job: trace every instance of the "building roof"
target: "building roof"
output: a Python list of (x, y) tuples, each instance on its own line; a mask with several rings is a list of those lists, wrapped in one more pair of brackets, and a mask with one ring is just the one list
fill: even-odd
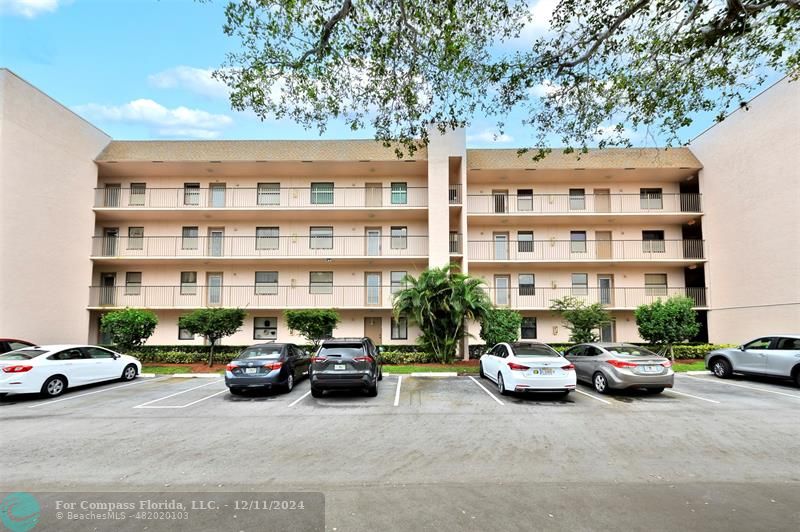
[(584, 154), (573, 153), (565, 154), (561, 149), (555, 148), (542, 161), (532, 161), (535, 151), (519, 155), (516, 149), (467, 149), (468, 169), (497, 170), (520, 170), (532, 168), (549, 170), (600, 169), (621, 169), (628, 168), (645, 169), (649, 168), (656, 169), (674, 168), (683, 169), (701, 169), (702, 165), (687, 147), (665, 149), (661, 148), (616, 148), (594, 149)]
[[(236, 140), (210, 141), (192, 140), (190, 141), (112, 141), (98, 157), (97, 162), (148, 162), (152, 161), (173, 162), (201, 162), (218, 161), (222, 162), (267, 161), (398, 161), (393, 147), (384, 147), (380, 142), (373, 140)], [(423, 160), (427, 158), (427, 148), (420, 148), (409, 160)]]

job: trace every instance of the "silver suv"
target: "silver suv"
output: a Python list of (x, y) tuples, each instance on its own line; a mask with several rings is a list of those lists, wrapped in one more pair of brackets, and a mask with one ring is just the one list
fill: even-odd
[(718, 378), (728, 378), (734, 373), (772, 376), (792, 379), (796, 385), (800, 387), (800, 334), (784, 334), (760, 337), (738, 347), (718, 350), (708, 353), (705, 358), (706, 368), (713, 372)]

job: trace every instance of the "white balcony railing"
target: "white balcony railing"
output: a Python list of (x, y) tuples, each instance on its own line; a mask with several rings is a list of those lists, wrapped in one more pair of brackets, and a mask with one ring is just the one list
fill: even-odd
[(600, 194), (586, 194), (577, 196), (566, 194), (535, 194), (529, 195), (494, 193), (492, 194), (468, 194), (467, 203), (468, 214), (575, 214), (604, 213), (640, 213), (644, 214), (665, 213), (701, 213), (701, 195), (697, 193)]
[(681, 296), (692, 298), (696, 307), (706, 307), (706, 288), (684, 287), (617, 287), (611, 288), (595, 287), (541, 288), (533, 286), (513, 286), (506, 288), (494, 286), (485, 289), (495, 305), (515, 309), (525, 310), (549, 309), (552, 300), (570, 296), (577, 298), (588, 304), (598, 303), (609, 308), (633, 309), (643, 304), (648, 304), (658, 300), (664, 300), (670, 297)]
[(636, 260), (653, 261), (676, 260), (702, 260), (704, 256), (704, 242), (700, 240), (581, 240), (577, 241), (563, 240), (505, 240), (470, 241), (468, 245), (470, 260), (497, 261), (528, 261), (535, 262), (558, 261), (613, 261)]

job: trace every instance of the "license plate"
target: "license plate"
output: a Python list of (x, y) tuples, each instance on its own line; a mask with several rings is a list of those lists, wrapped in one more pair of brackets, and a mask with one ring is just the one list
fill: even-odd
[(335, 365), (334, 366), (334, 370), (344, 370), (346, 369), (346, 365), (344, 364), (337, 364)]
[(258, 372), (258, 368), (245, 368), (245, 373), (250, 374), (254, 374)]
[(640, 366), (641, 369), (643, 373), (660, 373), (661, 371), (661, 366), (651, 365), (648, 365), (644, 366)]
[(552, 375), (553, 373), (553, 369), (549, 368), (544, 368), (540, 369), (533, 369), (532, 371), (533, 375)]

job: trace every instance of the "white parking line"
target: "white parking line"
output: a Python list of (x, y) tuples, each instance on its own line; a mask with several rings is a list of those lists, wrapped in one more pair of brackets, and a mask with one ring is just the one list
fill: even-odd
[(665, 390), (666, 392), (688, 397), (711, 403), (717, 404), (721, 403), (718, 401), (705, 398), (686, 393), (677, 391), (673, 389), (668, 389), (670, 390)]
[(177, 392), (164, 397), (158, 398), (135, 406), (132, 408), (156, 408), (146, 406), (159, 401), (160, 401), (198, 389), (207, 386), (215, 384), (222, 382), (222, 379), (218, 379), (211, 382), (206, 383), (198, 386)]
[(397, 377), (399, 378), (397, 383), (395, 396), (394, 403), (394, 407), (399, 406), (400, 395), (402, 379), (402, 375), (401, 375)]
[(800, 399), (800, 395), (796, 395), (777, 391), (764, 389), (764, 388), (748, 386), (734, 383), (722, 380), (705, 378), (699, 377), (695, 377), (687, 375), (686, 378), (708, 382), (738, 387), (757, 391), (790, 397), (797, 399)]
[(60, 399), (52, 400), (48, 400), (44, 402), (29, 406), (29, 408), (36, 408), (41, 406), (50, 405), (61, 402), (86, 396), (107, 392), (139, 384), (150, 383), (162, 380), (167, 377), (160, 377), (158, 378), (145, 380), (113, 387), (85, 393), (77, 395), (71, 395)]
[(493, 399), (498, 403), (502, 405), (506, 404), (500, 400), (477, 380), (474, 377), (470, 376), (469, 378), (482, 389)]
[(305, 398), (310, 395), (311, 391), (310, 390), (304, 394), (296, 400), (290, 404), (289, 403), (288, 407), (292, 407), (301, 401)]
[(583, 391), (576, 388), (574, 391), (578, 393), (586, 396), (611, 406), (612, 403), (606, 400), (593, 395)]

